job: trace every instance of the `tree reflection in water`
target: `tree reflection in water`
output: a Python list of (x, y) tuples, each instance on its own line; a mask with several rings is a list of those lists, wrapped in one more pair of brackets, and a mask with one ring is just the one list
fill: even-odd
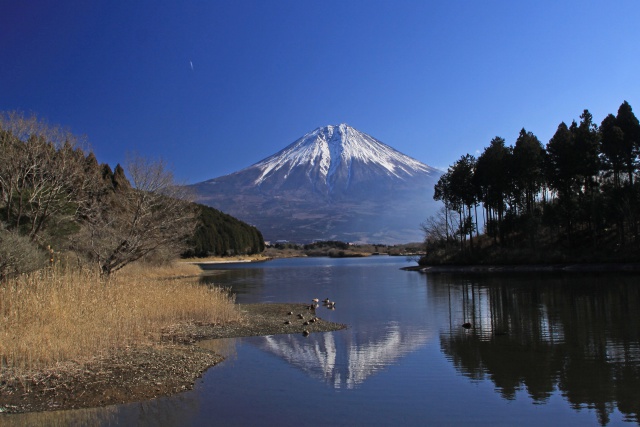
[[(545, 403), (557, 389), (574, 409), (589, 408), (596, 411), (600, 424), (608, 425), (610, 414), (617, 408), (630, 421), (640, 422), (640, 287), (637, 276), (621, 275), (574, 275), (467, 276), (462, 280), (446, 275), (429, 275), (427, 279), (431, 292), (449, 300), (449, 328), (440, 332), (441, 348), (459, 372), (472, 379), (490, 379), (504, 399), (515, 399), (516, 392), (525, 388), (534, 403)], [(460, 326), (466, 321), (474, 326), (467, 330)]]

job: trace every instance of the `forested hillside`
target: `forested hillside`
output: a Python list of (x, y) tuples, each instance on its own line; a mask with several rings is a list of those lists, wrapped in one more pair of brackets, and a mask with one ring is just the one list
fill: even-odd
[(249, 225), (229, 215), (210, 207), (198, 204), (198, 225), (192, 238), (188, 240), (189, 249), (182, 253), (184, 257), (224, 256), (242, 254), (255, 254), (264, 251), (265, 245), (261, 232), (255, 227)]
[(186, 188), (175, 183), (172, 174), (162, 161), (151, 161), (135, 156), (130, 158), (124, 168), (118, 165), (113, 170), (106, 164), (100, 164), (84, 142), (66, 130), (46, 123), (34, 116), (12, 112), (0, 114), (0, 279), (37, 269), (61, 259), (59, 254), (64, 253), (67, 260), (98, 265), (103, 275), (108, 275), (130, 263), (142, 259), (164, 260), (177, 257), (192, 245), (198, 254), (228, 254), (261, 252), (264, 247), (261, 234), (255, 229), (219, 212), (193, 203)]
[(424, 225), (428, 255), (422, 258), (421, 263), (472, 263), (638, 261), (640, 250), (640, 183), (638, 179), (640, 148), (640, 124), (626, 100), (620, 106), (616, 115), (608, 114), (598, 126), (588, 110), (584, 110), (578, 123), (560, 123), (553, 136), (544, 147), (536, 136), (523, 128), (513, 146), (508, 146), (503, 138), (495, 137), (478, 158), (467, 153), (454, 163), (435, 185), (434, 199), (443, 201), (444, 207), (438, 215), (430, 217)]

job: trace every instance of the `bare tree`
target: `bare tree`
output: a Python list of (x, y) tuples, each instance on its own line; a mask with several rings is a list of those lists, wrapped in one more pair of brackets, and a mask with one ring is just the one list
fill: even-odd
[(445, 243), (453, 239), (459, 228), (458, 218), (456, 213), (442, 206), (436, 213), (428, 218), (425, 222), (420, 225), (425, 235), (425, 242), (430, 243), (443, 242)]
[[(96, 198), (86, 213), (85, 220), (89, 250), (99, 264), (103, 274), (108, 275), (131, 263), (160, 250), (173, 250), (178, 254), (182, 249), (187, 237), (193, 234), (196, 223), (196, 210), (184, 186), (175, 185), (172, 173), (168, 171), (163, 161), (149, 161), (137, 156), (128, 161), (127, 169), (133, 186), (121, 185), (113, 187), (112, 193)], [(122, 173), (117, 167), (114, 175)]]
[(74, 219), (96, 180), (85, 172), (85, 157), (79, 140), (67, 130), (52, 126), (34, 116), (26, 117), (21, 112), (0, 113), (0, 205), (7, 228), (28, 236), (33, 241), (37, 241), (51, 220), (55, 218), (57, 222)]

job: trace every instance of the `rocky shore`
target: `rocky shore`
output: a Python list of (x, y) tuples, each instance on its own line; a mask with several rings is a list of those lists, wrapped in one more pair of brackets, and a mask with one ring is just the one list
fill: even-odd
[(186, 325), (169, 328), (163, 332), (162, 342), (151, 346), (129, 348), (85, 365), (68, 365), (55, 370), (38, 372), (28, 376), (17, 377), (3, 371), (0, 377), (0, 413), (16, 413), (92, 407), (139, 401), (172, 394), (193, 388), (194, 381), (210, 367), (222, 361), (223, 357), (197, 345), (198, 340), (208, 339), (281, 334), (326, 332), (344, 329), (346, 325), (320, 320), (304, 325), (305, 319), (300, 319), (298, 313), (308, 319), (315, 317), (315, 311), (300, 303), (249, 304), (239, 306), (244, 314), (243, 322), (220, 325)]

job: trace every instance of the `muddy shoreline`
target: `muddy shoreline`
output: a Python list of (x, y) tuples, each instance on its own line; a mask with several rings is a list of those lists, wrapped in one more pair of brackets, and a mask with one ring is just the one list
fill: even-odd
[[(173, 394), (191, 389), (194, 383), (209, 368), (225, 359), (221, 356), (197, 345), (198, 340), (297, 333), (302, 335), (305, 330), (310, 333), (334, 331), (346, 328), (347, 325), (321, 320), (305, 325), (305, 321), (315, 317), (315, 311), (300, 303), (271, 303), (267, 304), (248, 304), (239, 306), (244, 314), (242, 322), (223, 325), (185, 325), (164, 331), (161, 343), (149, 346), (126, 349), (83, 366), (68, 365), (55, 370), (37, 372), (27, 377), (13, 377), (4, 371), (0, 377), (0, 421), (3, 413), (18, 413), (96, 407), (140, 401)], [(298, 314), (306, 318), (300, 319)]]

